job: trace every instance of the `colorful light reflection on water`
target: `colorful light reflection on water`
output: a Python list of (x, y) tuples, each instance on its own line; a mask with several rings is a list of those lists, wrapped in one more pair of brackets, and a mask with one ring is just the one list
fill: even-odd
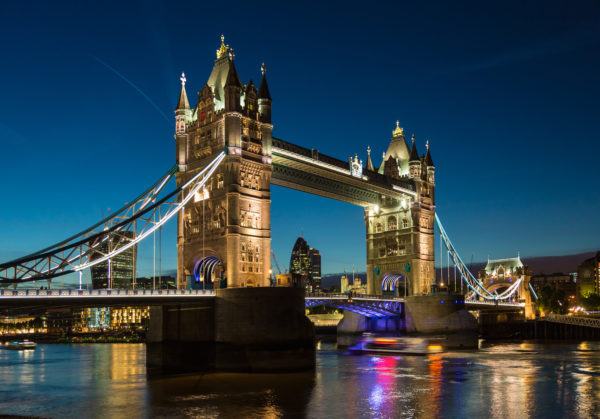
[(209, 374), (148, 381), (145, 372), (145, 345), (107, 344), (81, 345), (39, 345), (35, 351), (0, 351), (0, 413), (54, 417), (185, 417), (380, 417), (600, 417), (600, 342), (552, 344), (527, 342), (491, 345), (478, 351), (453, 352), (432, 356), (357, 356), (338, 351), (333, 344), (321, 344), (317, 357), (317, 367), (314, 372), (290, 374)]

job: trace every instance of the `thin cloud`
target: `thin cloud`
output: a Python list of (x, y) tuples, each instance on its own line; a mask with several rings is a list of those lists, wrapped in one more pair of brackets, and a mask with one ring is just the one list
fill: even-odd
[(546, 56), (557, 55), (596, 44), (600, 42), (599, 31), (593, 29), (598, 25), (594, 25), (591, 31), (588, 27), (580, 28), (571, 32), (563, 33), (560, 37), (546, 40), (541, 42), (524, 45), (514, 49), (503, 52), (483, 60), (454, 68), (442, 69), (435, 73), (440, 74), (454, 74), (472, 72), (490, 69), (519, 63)]
[(136, 85), (130, 80), (114, 68), (96, 56), (92, 54), (89, 55), (93, 58), (98, 62), (110, 70), (118, 76), (132, 87), (146, 99), (167, 122), (171, 122), (171, 120), (160, 108), (153, 100)]

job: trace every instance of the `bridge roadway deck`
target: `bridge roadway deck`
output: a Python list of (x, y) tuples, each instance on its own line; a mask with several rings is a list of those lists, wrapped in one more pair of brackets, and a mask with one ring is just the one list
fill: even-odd
[(214, 292), (210, 290), (90, 290), (92, 291), (74, 289), (52, 290), (6, 290), (0, 290), (0, 309), (13, 308), (23, 309), (28, 308), (55, 307), (90, 306), (115, 305), (157, 305), (175, 303), (192, 303), (214, 298)]
[[(108, 290), (86, 290), (72, 289), (38, 290), (0, 289), (0, 309), (17, 308), (21, 309), (32, 308), (86, 306), (119, 305), (154, 305), (188, 303), (204, 301), (214, 298), (214, 291), (210, 290)], [(387, 302), (404, 303), (403, 297), (357, 294), (353, 295), (337, 293), (309, 293), (305, 296), (308, 301), (313, 300), (334, 301), (347, 303), (363, 304), (371, 302)], [(483, 301), (465, 301), (466, 308), (472, 310), (493, 310), (510, 311), (519, 310), (524, 307), (524, 303)]]

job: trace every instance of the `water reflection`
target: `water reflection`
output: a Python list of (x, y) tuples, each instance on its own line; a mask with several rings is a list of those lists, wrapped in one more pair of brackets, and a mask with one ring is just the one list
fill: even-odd
[(149, 382), (152, 408), (151, 416), (160, 416), (180, 415), (196, 417), (200, 416), (235, 417), (260, 418), (278, 418), (284, 416), (296, 415), (303, 416), (314, 386), (315, 376), (314, 372), (275, 374), (213, 373), (204, 375), (158, 379)]
[(526, 342), (483, 345), (480, 351), (453, 352), (425, 357), (372, 356), (350, 355), (338, 350), (335, 344), (322, 343), (317, 355), (317, 367), (314, 372), (290, 374), (209, 374), (147, 381), (145, 370), (145, 345), (137, 344), (42, 345), (30, 352), (0, 350), (0, 412), (6, 414), (54, 417), (223, 417), (277, 418), (282, 417), (503, 417), (600, 417), (600, 342), (547, 344)]

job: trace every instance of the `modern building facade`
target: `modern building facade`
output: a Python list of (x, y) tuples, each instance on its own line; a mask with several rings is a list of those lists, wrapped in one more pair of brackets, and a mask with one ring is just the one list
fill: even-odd
[(577, 285), (573, 274), (553, 273), (555, 274), (547, 274), (533, 275), (530, 280), (530, 282), (538, 295), (542, 289), (548, 286), (554, 290), (562, 290), (570, 301), (574, 302), (577, 296)]
[(600, 252), (597, 252), (594, 257), (585, 260), (577, 267), (577, 283), (578, 295), (585, 297), (592, 293), (600, 294)]
[(321, 256), (318, 250), (311, 247), (309, 251), (309, 256), (311, 264), (311, 281), (315, 290), (321, 289), (321, 281), (322, 277), (321, 268)]
[[(137, 245), (134, 245), (106, 261), (101, 262), (95, 265), (90, 268), (92, 284), (93, 289), (132, 289), (134, 286), (136, 275)], [(123, 231), (122, 235), (110, 240), (100, 243), (90, 257), (91, 261), (97, 259), (110, 252), (110, 249), (118, 245), (117, 240), (123, 240), (132, 239), (135, 233), (132, 231)]]
[(318, 250), (310, 247), (304, 238), (301, 235), (296, 241), (292, 250), (290, 261), (290, 266), (289, 271), (292, 276), (292, 282), (297, 286), (304, 286), (310, 291), (315, 291), (320, 289), (321, 281), (321, 256)]

